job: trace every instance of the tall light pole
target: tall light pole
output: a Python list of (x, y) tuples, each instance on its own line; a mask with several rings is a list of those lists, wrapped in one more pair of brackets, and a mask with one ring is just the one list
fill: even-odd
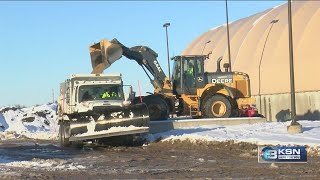
[(292, 17), (291, 4), (291, 0), (288, 0), (288, 25), (289, 43), (289, 55), (290, 73), (290, 82), (291, 100), (291, 121), (292, 119), (291, 125), (287, 127), (288, 132), (291, 133), (301, 133), (302, 131), (302, 127), (296, 120), (296, 112), (295, 93), (295, 89), (294, 70), (293, 51), (293, 45), (292, 26)]
[(277, 19), (276, 20), (272, 20), (270, 23), (271, 25), (268, 33), (266, 37), (264, 45), (260, 59), (258, 68), (259, 70), (259, 75), (258, 73), (259, 81), (259, 88), (258, 93), (259, 97), (260, 109), (260, 114), (262, 111), (262, 106), (261, 91), (261, 65), (263, 58), (264, 53), (266, 46), (266, 45), (268, 41), (269, 36), (274, 25), (276, 23), (280, 20)]
[(229, 68), (230, 72), (232, 72), (231, 59), (230, 43), (229, 29), (229, 25), (228, 10), (228, 4), (227, 0), (225, 1), (226, 5), (225, 8), (226, 6), (226, 12), (227, 28), (227, 36), (228, 52), (228, 57), (229, 59), (228, 58), (229, 64)]
[(170, 65), (169, 50), (168, 35), (168, 30), (167, 29), (170, 25), (170, 23), (166, 23), (162, 26), (165, 27), (166, 31), (166, 36), (167, 50), (167, 54), (168, 68), (169, 80), (171, 80)]

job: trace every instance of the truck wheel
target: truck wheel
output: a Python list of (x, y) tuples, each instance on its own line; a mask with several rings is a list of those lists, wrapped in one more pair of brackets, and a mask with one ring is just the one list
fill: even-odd
[(68, 147), (70, 144), (69, 137), (66, 136), (66, 130), (70, 127), (66, 127), (69, 125), (66, 123), (62, 122), (60, 125), (59, 131), (59, 135), (60, 145), (63, 147)]
[(230, 101), (225, 97), (221, 95), (215, 95), (211, 97), (205, 102), (204, 109), (204, 116), (208, 118), (227, 118), (231, 117), (232, 111), (232, 106)]
[(146, 103), (148, 108), (150, 121), (163, 120), (164, 120), (168, 119), (169, 115), (169, 108), (166, 102), (161, 98), (157, 96), (148, 96), (143, 99), (144, 104), (145, 103)]

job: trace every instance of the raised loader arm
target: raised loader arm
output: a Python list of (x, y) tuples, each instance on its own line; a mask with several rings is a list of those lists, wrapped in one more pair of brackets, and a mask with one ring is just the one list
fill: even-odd
[[(169, 83), (167, 77), (160, 66), (157, 60), (158, 54), (150, 48), (146, 46), (137, 46), (130, 48), (125, 46), (116, 39), (109, 41), (104, 39), (97, 43), (96, 43), (89, 47), (91, 59), (93, 69), (92, 74), (100, 74), (113, 63), (122, 57), (122, 55), (126, 57), (131, 60), (135, 60), (142, 68), (145, 72), (149, 78), (155, 89), (159, 89), (161, 91), (163, 88), (165, 83)], [(153, 79), (150, 77), (149, 72), (153, 77)], [(146, 68), (148, 71), (147, 73)]]

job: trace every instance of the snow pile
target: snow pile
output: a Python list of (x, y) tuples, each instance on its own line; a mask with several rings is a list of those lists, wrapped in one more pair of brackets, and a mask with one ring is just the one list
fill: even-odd
[(78, 170), (85, 169), (86, 167), (73, 162), (67, 162), (66, 160), (52, 159), (43, 159), (33, 158), (32, 160), (28, 161), (10, 161), (10, 159), (9, 158), (1, 157), (0, 155), (0, 166), (3, 165), (3, 166), (12, 167), (24, 168), (33, 169), (45, 169), (50, 171), (61, 170)]
[(58, 127), (56, 119), (56, 112), (57, 104), (46, 104), (39, 106), (34, 106), (20, 109), (15, 107), (6, 107), (0, 108), (0, 140), (16, 138), (21, 137), (25, 137), (37, 139), (53, 139), (57, 138), (58, 132)]
[(248, 124), (231, 126), (215, 125), (210, 125), (197, 127), (193, 128), (189, 128), (173, 130), (162, 133), (153, 134), (148, 136), (148, 141), (154, 141), (158, 139), (162, 139), (162, 141), (188, 140), (192, 142), (205, 141), (224, 141), (247, 142), (262, 145), (306, 145), (316, 147), (320, 147), (320, 121), (298, 121), (303, 127), (304, 132), (299, 134), (287, 134), (287, 126), (291, 122), (278, 122), (266, 123)]

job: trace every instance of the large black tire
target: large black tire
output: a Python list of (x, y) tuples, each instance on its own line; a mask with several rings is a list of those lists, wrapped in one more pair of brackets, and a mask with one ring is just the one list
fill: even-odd
[(209, 118), (227, 118), (231, 117), (232, 113), (232, 105), (228, 98), (222, 95), (215, 95), (211, 97), (205, 102), (203, 110), (204, 112), (204, 117)]
[(169, 115), (169, 107), (166, 102), (165, 100), (158, 96), (148, 96), (143, 99), (144, 104), (145, 102), (148, 108), (150, 121), (163, 120), (164, 120), (168, 119)]
[(61, 124), (60, 122), (59, 135), (60, 144), (62, 147), (66, 147), (70, 146), (71, 142), (70, 144), (69, 137), (67, 137), (66, 132), (68, 129), (70, 125), (68, 123), (62, 122)]

